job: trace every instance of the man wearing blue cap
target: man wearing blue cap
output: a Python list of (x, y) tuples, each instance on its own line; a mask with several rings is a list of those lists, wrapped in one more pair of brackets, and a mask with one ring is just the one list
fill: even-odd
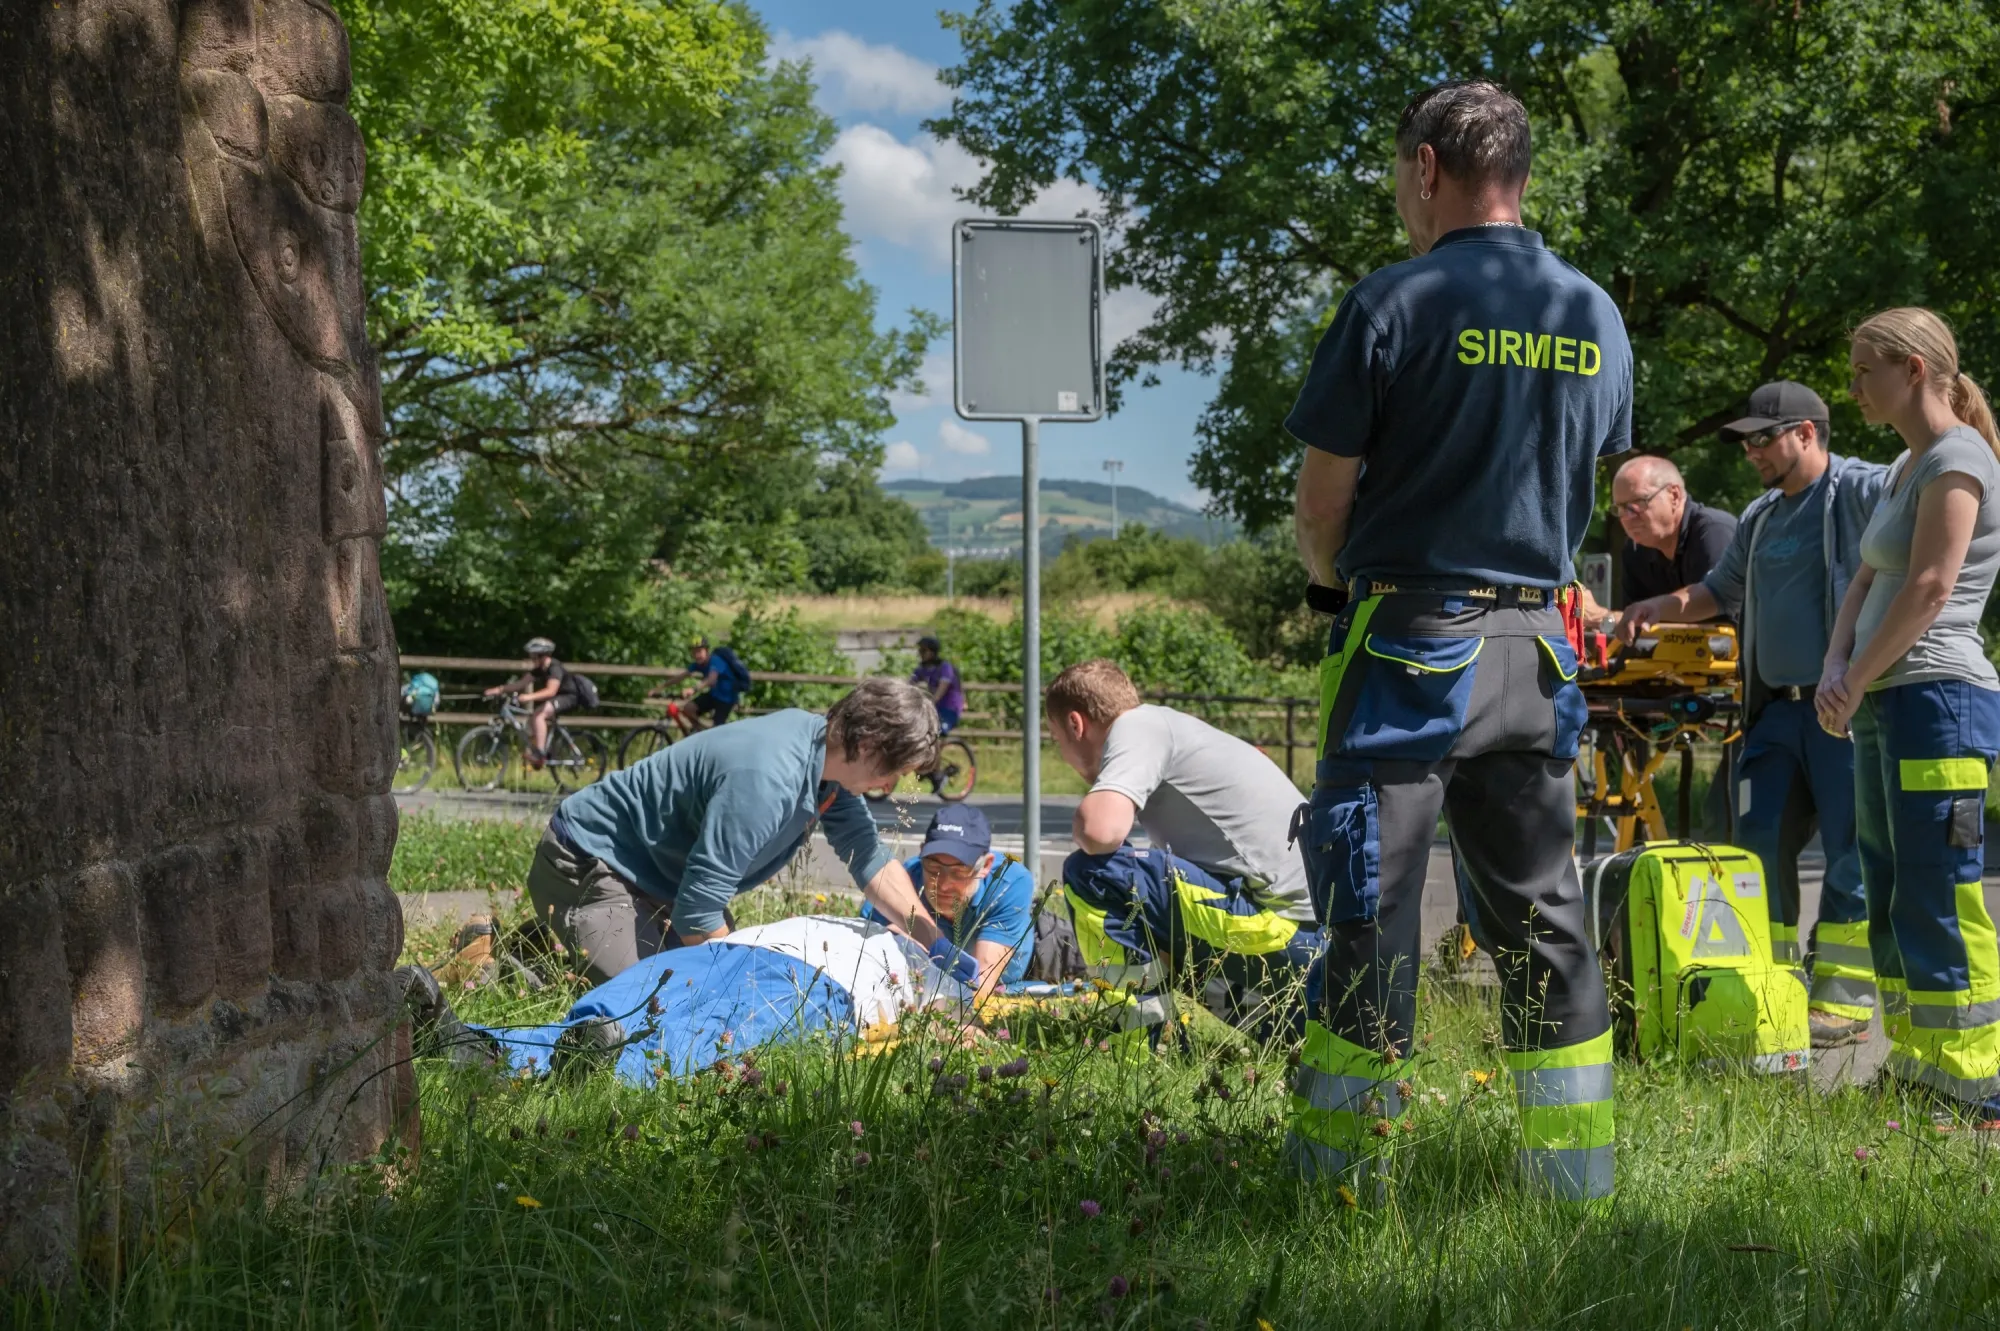
[[(918, 897), (936, 919), (944, 935), (957, 949), (969, 953), (977, 964), (981, 995), (998, 985), (1024, 979), (1032, 952), (1034, 883), (1025, 866), (1010, 856), (997, 856), (991, 851), (991, 824), (979, 808), (965, 804), (945, 804), (931, 820), (918, 856), (904, 862), (911, 881), (919, 885)], [(863, 917), (892, 924), (871, 904), (863, 907)]]

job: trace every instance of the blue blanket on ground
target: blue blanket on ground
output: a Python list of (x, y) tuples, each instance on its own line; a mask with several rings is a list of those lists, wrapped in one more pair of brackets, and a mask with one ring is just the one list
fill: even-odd
[(646, 959), (582, 996), (561, 1023), (533, 1028), (473, 1027), (497, 1040), (508, 1063), (519, 1072), (545, 1073), (556, 1041), (569, 1026), (610, 1017), (620, 1023), (629, 1042), (619, 1053), (616, 1072), (624, 1080), (650, 1088), (662, 1073), (682, 1077), (723, 1057), (779, 1040), (796, 1040), (816, 1032), (854, 1031), (854, 1004), (847, 989), (820, 970), (796, 958), (760, 947), (717, 942), (682, 948)]

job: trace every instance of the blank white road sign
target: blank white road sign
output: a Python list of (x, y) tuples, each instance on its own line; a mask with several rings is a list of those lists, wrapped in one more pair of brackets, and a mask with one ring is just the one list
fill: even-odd
[(977, 420), (1096, 420), (1103, 414), (1104, 384), (1101, 336), (1102, 238), (1097, 224), (1087, 221), (961, 220), (953, 226), (956, 407), (961, 417)]

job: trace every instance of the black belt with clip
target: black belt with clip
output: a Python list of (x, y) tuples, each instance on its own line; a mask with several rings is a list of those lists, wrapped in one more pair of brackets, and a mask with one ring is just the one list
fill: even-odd
[(1351, 601), (1379, 595), (1415, 595), (1430, 598), (1478, 600), (1491, 602), (1494, 608), (1540, 608), (1553, 603), (1555, 593), (1547, 588), (1519, 586), (1452, 587), (1448, 586), (1405, 586), (1359, 578), (1354, 580), (1351, 589), (1309, 584), (1306, 596), (1308, 608), (1317, 613), (1337, 616)]

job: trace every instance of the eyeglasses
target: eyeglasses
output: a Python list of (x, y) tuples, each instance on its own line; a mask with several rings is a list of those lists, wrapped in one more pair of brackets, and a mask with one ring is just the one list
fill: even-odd
[(1781, 437), (1804, 424), (1803, 419), (1777, 424), (1762, 432), (1742, 436), (1741, 441), (1745, 447), (1761, 449), (1773, 444)]
[(1673, 485), (1669, 481), (1643, 496), (1632, 500), (1613, 504), (1614, 510), (1625, 517), (1636, 517), (1647, 508), (1658, 495)]
[(923, 875), (927, 881), (933, 880), (957, 883), (971, 882), (977, 875), (977, 865), (946, 861), (938, 857), (929, 857), (922, 860)]

